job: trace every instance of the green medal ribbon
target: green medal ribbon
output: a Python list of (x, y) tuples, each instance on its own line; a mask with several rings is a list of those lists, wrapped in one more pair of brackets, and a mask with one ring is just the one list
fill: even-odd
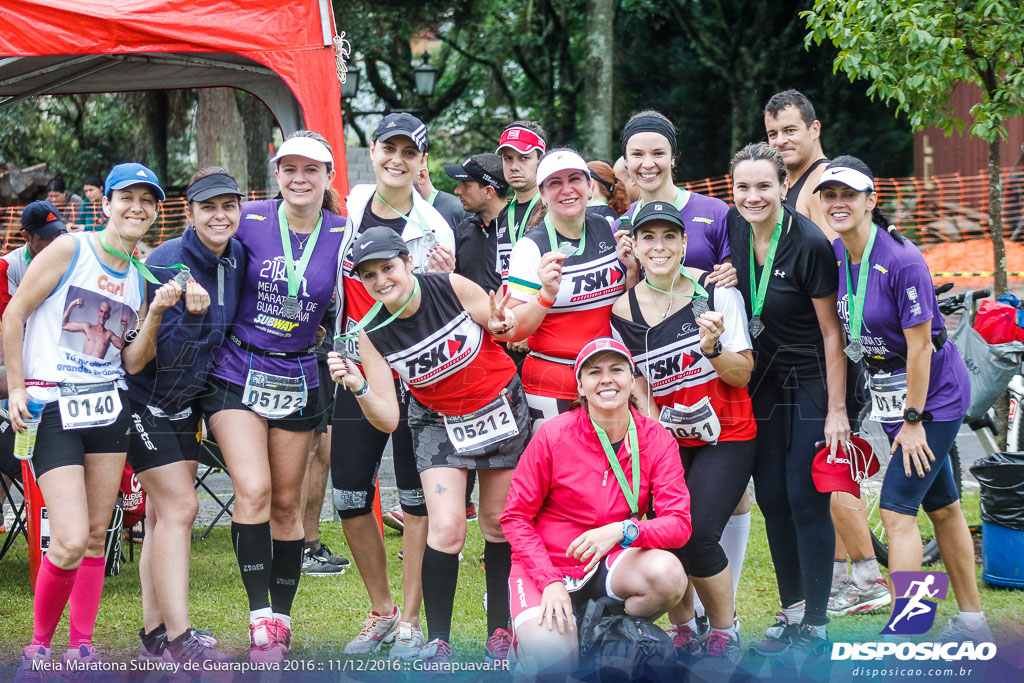
[(701, 285), (688, 273), (688, 269), (684, 266), (680, 266), (680, 274), (691, 283), (694, 289), (694, 295), (688, 295), (678, 294), (674, 292), (663, 290), (653, 285), (646, 276), (644, 280), (646, 285), (651, 289), (658, 292), (672, 296), (690, 296), (694, 299), (709, 299), (708, 291)]
[(627, 439), (631, 457), (632, 483), (632, 490), (627, 482), (622, 468), (615, 453), (605, 430), (601, 427), (591, 418), (590, 419), (607, 458), (611, 469), (628, 504), (633, 515), (637, 515), (640, 485), (640, 461), (636, 426), (630, 410)]
[(525, 231), (529, 219), (540, 197), (539, 191), (533, 196), (528, 204), (522, 223), (517, 226), (515, 223), (515, 214), (516, 200), (514, 196), (508, 207), (507, 219), (509, 231), (510, 243), (514, 245)]
[(847, 291), (849, 299), (849, 315), (850, 337), (851, 341), (860, 341), (866, 293), (871, 269), (869, 261), (877, 232), (877, 226), (872, 222), (872, 229), (860, 261), (855, 296), (851, 288), (850, 254), (847, 250), (846, 266), (845, 270)]
[[(544, 222), (549, 240), (549, 248), (553, 251), (557, 251), (561, 245), (557, 240), (557, 234), (552, 221), (550, 214), (544, 216)], [(575, 252), (566, 256), (578, 256), (582, 254), (585, 248), (586, 240), (586, 230), (584, 225), (579, 244)], [(567, 241), (561, 244), (570, 244)]]
[(434, 188), (431, 192), (430, 196), (427, 201), (433, 206), (434, 206), (437, 197), (440, 191)]
[(779, 218), (773, 231), (762, 272), (755, 289), (756, 269), (756, 263), (754, 255), (754, 242), (755, 238), (752, 226), (750, 230), (750, 281), (752, 316), (756, 318), (760, 316), (765, 301), (768, 283), (772, 273), (772, 268), (781, 234), (784, 215), (784, 210), (780, 208)]
[(301, 258), (297, 263), (293, 258), (287, 218), (285, 210), (285, 204), (282, 200), (279, 204), (278, 213), (280, 236), (283, 250), (287, 283), (287, 296), (297, 298), (300, 283), (312, 256), (323, 223), (323, 213), (321, 210), (316, 227), (309, 238), (309, 243), (303, 251)]
[[(351, 330), (344, 334), (335, 335), (334, 340), (338, 341), (352, 339), (358, 337), (358, 333), (371, 322), (381, 309), (384, 303), (378, 301), (374, 305), (368, 312)], [(381, 329), (392, 322), (401, 315), (407, 307), (414, 299), (420, 289), (418, 278), (414, 277), (414, 287), (411, 295), (401, 308), (380, 324), (367, 331), (367, 333)]]
[[(103, 237), (105, 232), (98, 233), (98, 241), (102, 248), (108, 253), (122, 259), (128, 260), (148, 282), (160, 286), (164, 285), (152, 273), (149, 267), (134, 256), (125, 253), (108, 246), (105, 242)], [(158, 268), (177, 269), (187, 271), (190, 269), (181, 263), (168, 266), (150, 266), (153, 268)]]
[[(376, 197), (390, 210), (405, 220), (407, 224), (412, 223), (425, 235), (429, 233), (434, 236), (435, 244), (438, 242), (433, 230), (427, 224), (420, 213), (414, 199), (413, 202), (413, 210), (416, 215), (415, 220), (397, 210), (388, 203), (379, 192), (375, 191)], [(431, 204), (436, 194), (430, 198)]]

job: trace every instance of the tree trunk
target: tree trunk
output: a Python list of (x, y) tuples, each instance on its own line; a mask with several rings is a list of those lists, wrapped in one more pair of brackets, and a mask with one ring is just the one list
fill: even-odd
[(276, 125), (274, 118), (262, 102), (252, 94), (242, 92), (238, 100), (240, 113), (244, 125), (247, 175), (247, 186), (242, 186), (249, 191), (267, 191), (269, 178), (268, 147), (273, 138), (273, 130)]
[(198, 90), (198, 99), (196, 133), (198, 164), (200, 168), (212, 165), (224, 167), (243, 183), (247, 179), (246, 150), (244, 127), (233, 89), (227, 88), (206, 88)]
[(585, 151), (589, 159), (597, 158), (613, 161), (612, 150), (612, 132), (614, 89), (613, 64), (615, 0), (587, 0), (587, 22), (586, 57), (583, 68), (585, 88), (584, 95), (586, 104), (584, 130)]
[(988, 180), (990, 233), (994, 251), (995, 297), (1007, 292), (1007, 274), (1002, 216), (1002, 206), (1000, 190), (1001, 185), (1000, 152), (1000, 141), (996, 137), (989, 145), (989, 175)]
[(167, 91), (148, 91), (143, 94), (143, 107), (146, 136), (147, 163), (165, 185), (171, 183), (168, 173), (168, 155), (167, 151), (169, 112), (169, 99)]

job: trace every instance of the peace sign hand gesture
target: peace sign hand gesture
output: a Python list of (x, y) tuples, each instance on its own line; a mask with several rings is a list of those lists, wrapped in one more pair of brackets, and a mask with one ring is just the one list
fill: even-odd
[(496, 301), (496, 296), (494, 292), (490, 290), (489, 294), (490, 304), (490, 314), (488, 322), (488, 328), (492, 335), (496, 337), (507, 337), (514, 330), (516, 323), (514, 312), (507, 306), (512, 292), (507, 291), (501, 299)]

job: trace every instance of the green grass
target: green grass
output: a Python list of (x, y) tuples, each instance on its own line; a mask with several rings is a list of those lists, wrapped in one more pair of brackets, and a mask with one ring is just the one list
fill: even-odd
[[(192, 541), (191, 608), (193, 624), (213, 630), (227, 651), (242, 654), (248, 647), (246, 602), (226, 527), (216, 528), (205, 541)], [(321, 658), (336, 657), (349, 639), (356, 635), (369, 608), (366, 593), (357, 571), (351, 567), (343, 577), (302, 577), (293, 612), (296, 655)], [(755, 505), (748, 553), (736, 604), (745, 643), (759, 639), (778, 608), (776, 584), (764, 534), (763, 519)], [(141, 611), (137, 565), (123, 562), (120, 575), (107, 579), (94, 639), (103, 651), (122, 658), (137, 654)], [(458, 660), (480, 659), (487, 621), (480, 601), (485, 589), (483, 569), (478, 559), (484, 547), (477, 525), (471, 524), (460, 572), (453, 628), (453, 643)], [(31, 637), (33, 600), (28, 588), (28, 560), (26, 544), (21, 540), (0, 564), (0, 662), (14, 660)], [(983, 606), (995, 631), (1019, 640), (1024, 637), (1019, 617), (1022, 592), (993, 589), (980, 580), (980, 563), (978, 573)], [(887, 613), (836, 618), (830, 625), (830, 638), (841, 641), (875, 638), (886, 622)], [(396, 558), (402, 539), (389, 530), (386, 535), (392, 591), (400, 601), (400, 565)], [(323, 538), (336, 553), (350, 557), (339, 523), (322, 523)], [(979, 524), (978, 493), (968, 493), (963, 502), (969, 524)], [(956, 612), (955, 600), (940, 601), (935, 633)], [(67, 633), (66, 617), (58, 628), (54, 644), (60, 647)], [(942, 564), (929, 568), (943, 570)]]

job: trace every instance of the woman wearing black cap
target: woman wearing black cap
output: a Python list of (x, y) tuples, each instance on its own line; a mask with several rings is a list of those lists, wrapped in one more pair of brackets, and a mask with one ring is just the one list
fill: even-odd
[[(352, 244), (353, 269), (376, 304), (357, 326), (361, 366), (333, 351), (327, 360), (335, 381), (349, 390), (372, 426), (387, 434), (400, 426), (400, 407), (392, 371), (409, 387), (408, 426), (427, 509), (429, 528), (421, 567), (424, 600), (431, 641), (420, 653), (427, 660), (442, 666), (450, 659), (450, 632), (460, 555), (466, 536), (465, 497), (467, 470), (476, 470), (480, 481), (479, 524), (485, 540), (486, 580), (489, 595), (505, 595), (511, 555), (499, 523), (513, 470), (529, 437), (529, 413), (514, 363), (493, 340), (507, 340), (515, 334), (515, 316), (505, 306), (509, 297), (496, 301), (473, 282), (457, 274), (421, 273), (416, 276), (408, 245), (394, 230), (380, 226), (368, 229)], [(512, 641), (508, 633), (509, 609), (507, 600), (489, 600), (487, 654), (490, 659), (505, 659)]]
[(734, 591), (729, 560), (719, 540), (750, 479), (754, 460), (756, 428), (746, 388), (753, 362), (742, 297), (734, 287), (715, 287), (706, 272), (687, 266), (688, 228), (671, 202), (652, 201), (637, 212), (632, 222), (634, 250), (646, 277), (617, 301), (612, 310), (612, 329), (630, 350), (642, 374), (636, 381), (642, 412), (656, 419), (675, 436), (692, 501), (693, 534), (686, 546), (677, 552), (705, 608), (711, 631), (701, 634), (690, 598), (669, 610), (674, 645), (682, 656), (698, 655), (738, 663), (741, 655), (738, 627), (734, 622)]
[[(128, 407), (134, 427), (129, 433), (128, 460), (147, 494), (146, 534), (139, 565), (143, 601), (142, 660), (162, 660), (166, 649), (177, 662), (229, 661), (230, 657), (209, 648), (210, 641), (190, 627), (188, 595), (191, 528), (199, 507), (194, 486), (200, 446), (196, 438), (201, 414), (200, 402), (216, 349), (220, 346), (236, 313), (247, 261), (243, 245), (233, 237), (241, 219), (241, 191), (233, 177), (223, 168), (209, 167), (197, 171), (186, 191), (186, 214), (189, 224), (182, 236), (164, 243), (151, 253), (146, 262), (161, 282), (174, 281), (182, 288), (183, 297), (164, 314), (153, 356), (140, 372), (128, 375)], [(155, 296), (156, 286), (151, 285), (148, 296)]]
[[(359, 634), (345, 646), (345, 654), (367, 654), (377, 651), (384, 642), (395, 642), (388, 655), (393, 658), (414, 658), (424, 643), (419, 621), (421, 597), (420, 566), (427, 533), (427, 511), (414, 456), (412, 440), (405, 418), (405, 390), (396, 378), (395, 385), (403, 411), (402, 419), (393, 434), (382, 431), (366, 420), (349, 391), (337, 390), (333, 419), (331, 471), (335, 505), (356, 564), (370, 598), (370, 611)], [(377, 182), (353, 187), (347, 199), (348, 230), (356, 236), (374, 227), (384, 227), (401, 236), (410, 252), (414, 272), (454, 270), (456, 249), (453, 231), (440, 214), (412, 187), (419, 169), (426, 164), (428, 145), (427, 126), (409, 113), (385, 115), (377, 128), (370, 153)], [(384, 543), (372, 513), (377, 474), (389, 437), (392, 442), (396, 479), (403, 518), (403, 604), (401, 610), (393, 599), (388, 581)], [(344, 295), (345, 307), (338, 321), (346, 355), (359, 364), (358, 336), (353, 331), (375, 303), (354, 269), (354, 249), (346, 250), (339, 281), (339, 293)]]

